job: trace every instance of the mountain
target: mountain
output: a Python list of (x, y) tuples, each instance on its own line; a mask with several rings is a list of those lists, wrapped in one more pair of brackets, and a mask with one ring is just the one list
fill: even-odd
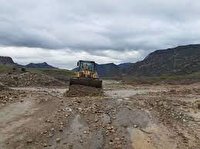
[(197, 45), (193, 45), (179, 46), (175, 48), (171, 48), (163, 50), (158, 50), (149, 54), (144, 60), (133, 64), (126, 69), (126, 74), (137, 76), (156, 76), (168, 74), (178, 74), (182, 75), (200, 71), (200, 44), (195, 44)]
[(132, 63), (123, 63), (118, 65), (119, 69), (122, 74), (125, 74), (129, 68), (134, 64)]
[(12, 58), (10, 57), (4, 56), (0, 56), (0, 65), (15, 65), (15, 64)]
[(44, 68), (52, 69), (56, 68), (50, 65), (45, 62), (42, 63), (31, 63), (27, 65), (24, 66), (27, 68)]
[[(156, 76), (167, 75), (176, 74), (180, 75), (191, 74), (195, 72), (200, 72), (200, 44), (196, 44), (194, 45), (190, 45), (180, 46), (173, 48), (158, 50), (151, 53), (143, 60), (135, 63), (125, 63), (117, 65), (113, 63), (103, 64), (97, 64), (97, 71), (100, 77), (110, 78), (117, 77), (117, 78), (123, 76), (121, 75), (132, 76), (151, 76), (149, 77)], [(14, 62), (11, 57), (6, 57), (0, 56), (0, 65), (12, 65), (20, 67), (33, 68), (45, 68), (52, 69), (56, 67), (54, 67), (46, 63), (47, 62), (41, 63), (31, 63), (25, 66), (19, 65)], [(77, 71), (76, 67), (73, 71)]]
[(109, 63), (107, 64), (97, 64), (97, 72), (100, 77), (108, 77), (106, 78), (115, 77), (120, 77), (121, 75), (120, 71), (119, 66), (114, 64), (115, 63)]

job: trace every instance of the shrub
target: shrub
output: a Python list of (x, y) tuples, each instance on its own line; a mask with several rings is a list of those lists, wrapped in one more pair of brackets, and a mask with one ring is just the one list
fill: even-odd
[(26, 72), (26, 68), (21, 68), (21, 70), (22, 72)]

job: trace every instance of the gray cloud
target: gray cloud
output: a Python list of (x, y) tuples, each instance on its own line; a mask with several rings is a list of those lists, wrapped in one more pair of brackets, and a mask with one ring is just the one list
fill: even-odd
[[(196, 0), (170, 0), (166, 1), (154, 0), (94, 0), (72, 0), (44, 0), (40, 1), (36, 0), (13, 0), (0, 0), (0, 45), (6, 47), (24, 47), (63, 51), (65, 49), (69, 49), (75, 52), (84, 51), (94, 56), (106, 56), (112, 60), (112, 56), (106, 55), (106, 51), (115, 51), (116, 54), (119, 51), (136, 51), (140, 52), (140, 58), (153, 50), (186, 44), (196, 43), (200, 43), (200, 19), (200, 1)], [(122, 62), (122, 57), (118, 59)]]

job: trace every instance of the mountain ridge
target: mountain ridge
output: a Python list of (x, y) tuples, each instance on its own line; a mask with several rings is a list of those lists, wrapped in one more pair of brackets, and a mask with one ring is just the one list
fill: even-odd
[[(159, 50), (157, 50), (153, 52), (148, 55), (142, 60), (135, 63), (124, 63), (117, 65), (113, 63), (101, 64), (97, 64), (97, 71), (100, 77), (110, 78), (115, 77), (120, 77), (124, 75), (127, 76), (154, 76), (169, 75), (173, 74), (178, 75), (189, 74), (200, 71), (200, 44), (190, 44), (192, 45), (188, 45), (178, 46), (178, 47)], [(20, 65), (14, 62), (11, 57), (0, 56), (0, 64), (3, 65), (11, 65), (20, 67), (31, 68), (44, 68), (53, 69), (57, 68), (50, 65), (45, 62), (41, 63), (30, 63), (26, 65)], [(76, 71), (76, 68), (72, 70)]]
[(8, 56), (0, 56), (0, 64), (3, 65), (15, 65), (15, 64), (12, 58)]
[(43, 68), (54, 69), (57, 67), (54, 67), (45, 62), (41, 63), (30, 63), (24, 66), (27, 68)]
[(177, 46), (179, 47), (165, 49), (161, 50), (157, 50), (151, 53), (141, 61), (134, 63), (126, 70), (126, 74), (130, 74), (136, 76), (157, 76), (165, 74), (176, 74), (180, 75), (185, 74), (189, 74), (195, 72), (200, 71), (200, 44), (194, 44), (196, 45)]

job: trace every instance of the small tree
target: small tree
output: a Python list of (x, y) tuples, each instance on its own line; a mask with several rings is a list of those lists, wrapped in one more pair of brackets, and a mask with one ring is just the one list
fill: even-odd
[(22, 72), (26, 72), (26, 68), (21, 68), (21, 70)]
[(16, 67), (13, 67), (12, 70), (15, 71), (16, 71)]

